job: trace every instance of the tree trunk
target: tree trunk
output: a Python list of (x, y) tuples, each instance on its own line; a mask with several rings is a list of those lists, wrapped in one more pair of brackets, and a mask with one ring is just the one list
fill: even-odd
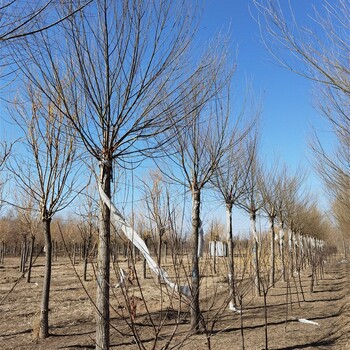
[(268, 289), (267, 289), (263, 291), (264, 301), (264, 320), (265, 326), (264, 324), (265, 336), (265, 350), (268, 350), (268, 321), (267, 304), (267, 297)]
[[(101, 200), (100, 205), (100, 223), (98, 247), (97, 263), (96, 280), (97, 278), (96, 301), (97, 310), (96, 315), (96, 350), (108, 350), (110, 341), (109, 336), (109, 322), (110, 318), (109, 301), (110, 269), (110, 211), (106, 205)], [(111, 159), (101, 165), (100, 170), (100, 178), (102, 190), (106, 193), (107, 197), (111, 198)]]
[(72, 256), (73, 266), (77, 265), (76, 264), (76, 244), (74, 241), (72, 248)]
[(49, 311), (49, 298), (51, 278), (52, 253), (51, 230), (51, 218), (44, 218), (43, 221), (44, 228), (45, 248), (45, 270), (44, 277), (42, 298), (41, 305), (40, 325), (39, 334), (39, 338), (43, 339), (44, 338), (48, 337), (49, 333), (49, 323), (48, 319)]
[(200, 280), (199, 275), (199, 266), (198, 247), (200, 220), (200, 190), (194, 189), (192, 192), (193, 199), (192, 208), (192, 235), (193, 239), (192, 256), (192, 283), (191, 298), (192, 296), (191, 305), (191, 328), (194, 333), (199, 333), (200, 316), (199, 295), (199, 284)]
[(0, 263), (3, 264), (4, 264), (5, 252), (5, 242), (3, 241), (1, 242), (0, 257)]
[[(159, 268), (161, 268), (162, 248), (162, 243), (163, 231), (161, 228), (158, 233), (159, 239), (158, 244), (157, 261)], [(158, 283), (160, 284), (162, 281), (160, 276), (158, 276)]]
[(23, 273), (25, 272), (25, 271), (27, 256), (27, 235), (23, 235), (23, 239), (21, 253), (20, 269), (18, 270)]
[(91, 232), (85, 242), (84, 247), (84, 257), (83, 255), (84, 262), (83, 273), (83, 277), (84, 281), (87, 281), (87, 275), (88, 259), (90, 250), (91, 242)]
[(283, 280), (285, 283), (286, 279), (286, 272), (285, 265), (284, 246), (284, 225), (282, 222), (279, 232), (279, 245), (281, 261), (281, 273), (283, 277)]
[(253, 252), (254, 272), (254, 283), (256, 288), (256, 292), (259, 296), (261, 295), (260, 290), (260, 286), (259, 265), (259, 243), (256, 228), (256, 216), (255, 212), (254, 212), (250, 214), (250, 217), (251, 231), (253, 235)]
[(31, 239), (30, 253), (29, 258), (28, 270), (27, 277), (27, 283), (30, 283), (31, 279), (31, 274), (33, 258), (34, 250), (35, 240), (35, 236), (33, 235), (32, 234)]
[(213, 257), (213, 269), (215, 275), (217, 273), (216, 266), (216, 255), (217, 243), (215, 239), (214, 241), (213, 244), (214, 242)]
[(288, 243), (289, 261), (290, 271), (291, 277), (293, 277), (294, 267), (294, 251), (293, 240), (294, 242), (293, 236), (294, 234), (292, 230), (290, 229), (288, 229)]
[(226, 203), (227, 225), (227, 232), (228, 248), (229, 270), (229, 285), (231, 297), (234, 304), (235, 305), (237, 305), (236, 302), (235, 277), (234, 252), (233, 230), (232, 229), (232, 211), (233, 205), (229, 202), (227, 205)]
[(271, 239), (271, 243), (270, 250), (271, 248), (270, 257), (270, 269), (271, 267), (270, 274), (270, 282), (273, 287), (275, 287), (275, 268), (276, 264), (275, 251), (275, 234), (274, 217), (270, 217), (270, 221)]

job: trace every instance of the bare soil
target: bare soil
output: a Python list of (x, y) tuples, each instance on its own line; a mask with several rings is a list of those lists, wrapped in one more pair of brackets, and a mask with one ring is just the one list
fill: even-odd
[[(265, 349), (264, 299), (249, 291), (243, 301), (243, 313), (233, 312), (227, 306), (227, 285), (224, 276), (219, 274), (208, 273), (202, 277), (201, 294), (201, 302), (206, 328), (201, 334), (191, 335), (189, 324), (189, 306), (163, 287), (159, 288), (157, 280), (150, 276), (144, 280), (140, 277), (142, 288), (141, 294), (136, 281), (129, 285), (127, 294), (133, 301), (135, 312), (134, 324), (130, 318), (127, 303), (120, 288), (111, 287), (111, 349), (138, 349), (135, 333), (145, 349), (162, 349), (170, 338), (169, 348), (190, 350), (201, 349), (242, 349), (243, 338), (246, 350)], [(7, 258), (4, 265), (0, 267), (0, 349), (93, 349), (95, 333), (93, 300), (96, 287), (91, 264), (89, 268), (89, 281), (81, 282), (78, 277), (82, 275), (82, 264), (75, 265), (75, 271), (68, 259), (60, 258), (53, 265), (50, 310), (50, 336), (46, 339), (38, 339), (38, 325), (42, 283), (44, 271), (44, 260), (41, 256), (36, 262), (32, 272), (32, 282), (28, 284), (18, 271), (19, 258)], [(304, 349), (334, 349), (343, 350), (350, 349), (350, 307), (349, 280), (350, 264), (344, 259), (335, 257), (326, 263), (323, 279), (318, 280), (313, 294), (309, 292), (310, 277), (307, 270), (301, 274), (301, 279), (305, 300), (304, 302), (299, 283), (294, 279), (288, 284), (280, 280), (269, 292), (267, 298), (267, 316), (268, 348), (277, 350)], [(137, 263), (138, 276), (142, 276), (142, 261)], [(302, 323), (297, 319), (306, 319), (318, 324)], [(112, 279), (114, 285), (119, 281), (114, 275)], [(126, 267), (126, 262), (121, 262), (122, 266)]]

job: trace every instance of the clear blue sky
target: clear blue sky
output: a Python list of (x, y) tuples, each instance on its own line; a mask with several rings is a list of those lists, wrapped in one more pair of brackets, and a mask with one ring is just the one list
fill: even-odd
[[(207, 40), (220, 30), (224, 32), (228, 31), (232, 41), (231, 46), (233, 51), (237, 51), (237, 70), (234, 78), (235, 82), (233, 92), (241, 95), (245, 90), (247, 81), (251, 82), (256, 100), (260, 100), (262, 105), (261, 157), (270, 161), (278, 157), (281, 161), (287, 163), (294, 171), (300, 163), (310, 174), (309, 185), (312, 191), (322, 197), (321, 184), (313, 172), (310, 162), (310, 152), (307, 145), (311, 132), (311, 126), (318, 127), (325, 127), (320, 115), (312, 106), (312, 83), (281, 67), (276, 64), (261, 42), (258, 25), (251, 15), (257, 13), (252, 0), (206, 0), (203, 16), (198, 35), (200, 41)], [(313, 26), (307, 14), (312, 14), (312, 4), (318, 5), (318, 1), (293, 0), (292, 5), (298, 21)], [(235, 226), (235, 230), (247, 230), (249, 219), (237, 214)], [(9, 125), (0, 119), (1, 139), (9, 136), (3, 129), (8, 129)], [(204, 210), (211, 210), (212, 203), (204, 204)], [(282, 6), (288, 6), (288, 0), (281, 0)], [(325, 202), (323, 198), (321, 202), (323, 207)], [(225, 221), (225, 215), (221, 220)]]
[[(277, 157), (295, 169), (301, 164), (306, 170), (310, 171), (309, 183), (313, 190), (321, 195), (320, 184), (311, 167), (311, 153), (308, 147), (307, 143), (310, 136), (312, 127), (321, 128), (326, 128), (324, 121), (317, 110), (313, 107), (312, 94), (313, 84), (305, 78), (299, 76), (294, 73), (283, 68), (276, 63), (264, 46), (261, 40), (258, 25), (253, 17), (257, 15), (257, 10), (251, 0), (207, 0), (203, 15), (203, 20), (199, 35), (205, 37), (209, 37), (219, 30), (228, 31), (230, 35), (233, 49), (237, 49), (237, 57), (236, 88), (242, 91), (247, 80), (251, 81), (256, 99), (262, 101), (262, 116), (261, 151), (263, 159), (273, 159)], [(313, 27), (314, 25), (310, 18), (313, 14), (313, 5), (320, 5), (319, 1), (292, 0), (291, 4), (298, 23)], [(288, 0), (281, 0), (282, 8), (288, 9)]]
[[(319, 206), (323, 209), (327, 208), (327, 203), (321, 183), (312, 166), (312, 154), (308, 146), (308, 141), (312, 133), (312, 128), (326, 130), (327, 126), (321, 115), (313, 106), (312, 91), (314, 87), (312, 82), (278, 65), (266, 49), (261, 39), (258, 24), (253, 17), (258, 14), (252, 0), (207, 0), (204, 10), (202, 24), (198, 33), (202, 39), (209, 38), (218, 31), (229, 32), (232, 48), (237, 51), (237, 70), (234, 80), (236, 89), (241, 93), (243, 92), (247, 81), (251, 82), (256, 99), (262, 102), (261, 158), (269, 162), (277, 158), (288, 165), (292, 170), (296, 170), (299, 165), (308, 172), (307, 188), (319, 198)], [(299, 24), (313, 27), (315, 23), (309, 18), (314, 14), (313, 7), (321, 4), (317, 1), (293, 0), (291, 4), (296, 18)], [(246, 214), (241, 213), (236, 211), (234, 217), (234, 231), (248, 232), (249, 220)], [(288, 11), (289, 1), (281, 0), (282, 8)]]

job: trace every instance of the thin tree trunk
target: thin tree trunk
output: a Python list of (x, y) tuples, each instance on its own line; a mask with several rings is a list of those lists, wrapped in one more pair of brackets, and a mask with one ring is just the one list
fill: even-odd
[(83, 260), (84, 258), (83, 276), (84, 281), (87, 281), (87, 275), (88, 259), (90, 251), (91, 241), (91, 235), (90, 233), (87, 239), (87, 240), (84, 245), (84, 255)]
[(192, 208), (192, 235), (193, 239), (192, 256), (192, 285), (191, 316), (191, 328), (194, 333), (199, 333), (200, 316), (199, 295), (199, 268), (198, 245), (200, 221), (200, 190), (196, 189), (192, 192), (193, 199)]
[[(242, 350), (245, 350), (245, 345), (244, 330), (243, 313), (244, 312), (240, 312), (240, 329), (242, 344)], [(240, 310), (243, 310), (243, 297), (241, 296), (239, 296), (239, 300)]]
[(31, 237), (31, 244), (30, 249), (29, 262), (27, 276), (27, 283), (30, 283), (31, 279), (31, 274), (33, 258), (34, 250), (35, 241), (35, 237), (33, 234)]
[(230, 203), (226, 205), (227, 223), (227, 231), (228, 247), (229, 269), (229, 284), (231, 297), (234, 304), (235, 306), (236, 304), (236, 300), (235, 279), (235, 275), (234, 254), (234, 243), (233, 239), (232, 220), (232, 203), (231, 205)]
[(285, 265), (284, 246), (284, 226), (282, 222), (281, 228), (279, 232), (279, 244), (281, 260), (281, 273), (283, 277), (283, 281), (286, 282), (286, 272)]
[(49, 298), (51, 279), (52, 254), (51, 229), (51, 218), (44, 218), (43, 221), (44, 228), (45, 246), (45, 270), (44, 277), (42, 298), (41, 305), (40, 325), (39, 334), (39, 338), (43, 339), (44, 338), (48, 337), (49, 333)]
[(217, 243), (215, 239), (213, 243), (214, 243), (213, 259), (213, 266), (214, 274), (218, 273), (217, 272), (216, 267), (216, 257)]
[(77, 265), (76, 264), (76, 244), (74, 241), (72, 249), (73, 250), (72, 254), (73, 258), (72, 256), (73, 266)]
[(264, 318), (265, 326), (264, 324), (265, 336), (265, 350), (268, 350), (268, 321), (267, 304), (267, 297), (268, 289), (267, 289), (263, 291), (264, 301)]
[[(157, 253), (157, 256), (158, 254), (157, 260), (159, 268), (161, 268), (162, 248), (162, 241), (163, 233), (161, 228), (159, 231), (158, 252)], [(160, 285), (161, 281), (162, 281), (160, 276), (158, 276), (158, 282)]]
[(270, 217), (270, 221), (271, 237), (271, 243), (270, 250), (271, 248), (270, 257), (270, 269), (271, 267), (270, 274), (270, 282), (273, 287), (275, 287), (275, 268), (276, 264), (275, 249), (275, 234), (274, 217)]
[(26, 259), (27, 253), (27, 236), (25, 235), (23, 235), (23, 240), (22, 244), (21, 255), (20, 266), (19, 271), (23, 273), (25, 272)]
[(254, 272), (254, 281), (256, 289), (256, 293), (260, 296), (260, 286), (259, 265), (259, 245), (257, 233), (256, 228), (256, 214), (251, 212), (250, 217), (251, 231), (253, 235), (253, 252)]
[[(110, 341), (109, 330), (109, 322), (110, 318), (109, 301), (110, 271), (110, 210), (102, 201), (100, 204), (100, 223), (98, 249), (97, 262), (97, 268), (96, 277), (97, 281), (96, 298), (96, 305), (97, 309), (96, 316), (96, 350), (108, 350)], [(111, 198), (111, 164), (107, 162), (102, 164), (100, 169), (101, 173), (100, 176), (102, 190), (106, 193), (107, 197)]]
[(166, 264), (167, 264), (168, 247), (168, 245), (167, 241), (164, 241), (164, 259), (163, 263)]
[(290, 272), (292, 277), (293, 277), (294, 267), (294, 255), (293, 236), (294, 234), (292, 230), (290, 228), (288, 231), (288, 240), (289, 258)]
[(3, 264), (4, 264), (5, 250), (5, 242), (3, 241), (1, 242), (0, 257), (0, 263)]

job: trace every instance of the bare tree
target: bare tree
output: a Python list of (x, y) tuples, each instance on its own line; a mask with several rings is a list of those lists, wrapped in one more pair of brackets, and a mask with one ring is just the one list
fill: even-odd
[(235, 280), (234, 250), (233, 231), (232, 212), (234, 205), (236, 205), (245, 194), (247, 177), (249, 173), (249, 168), (251, 164), (252, 160), (251, 156), (245, 143), (247, 141), (243, 139), (238, 139), (239, 142), (228, 150), (225, 154), (216, 170), (212, 179), (212, 182), (219, 192), (221, 201), (223, 198), (226, 208), (226, 238), (228, 242), (229, 272), (229, 279), (230, 291), (233, 302), (236, 306)]
[[(150, 0), (144, 1), (99, 1), (71, 16), (61, 25), (55, 26), (48, 37), (44, 31), (34, 38), (28, 36), (23, 50), (24, 56), (20, 56), (18, 51), (13, 53), (23, 72), (61, 111), (74, 130), (85, 148), (100, 165), (99, 181), (102, 189), (110, 199), (114, 162), (123, 167), (137, 163), (147, 153), (154, 153), (158, 148), (159, 144), (168, 141), (160, 136), (155, 144), (155, 135), (162, 136), (175, 123), (180, 123), (185, 115), (192, 112), (184, 109), (184, 102), (190, 91), (200, 84), (197, 72), (204, 71), (216, 63), (208, 56), (196, 67), (190, 66), (188, 53), (196, 29), (197, 19), (185, 1), (171, 2)], [(102, 201), (100, 205), (101, 212), (99, 236), (97, 278), (96, 348), (101, 349), (108, 349), (109, 343), (110, 210)], [(71, 13), (70, 3), (62, 3), (62, 15)], [(197, 108), (197, 104), (192, 104), (193, 111)], [(57, 95), (62, 103), (57, 103)], [(195, 78), (196, 84), (190, 83)]]
[(257, 214), (262, 208), (264, 203), (259, 186), (259, 179), (262, 175), (261, 168), (258, 158), (258, 136), (256, 132), (247, 144), (247, 151), (251, 160), (251, 161), (247, 170), (247, 177), (245, 182), (244, 197), (238, 202), (238, 206), (243, 209), (249, 214), (250, 220), (250, 229), (253, 240), (253, 254), (254, 276), (254, 281), (257, 294), (260, 295), (259, 263), (259, 238), (256, 226)]
[(38, 207), (39, 213), (43, 226), (45, 241), (45, 271), (41, 307), (39, 336), (45, 339), (49, 334), (49, 298), (51, 278), (52, 251), (51, 232), (51, 222), (54, 215), (68, 206), (74, 198), (73, 194), (76, 184), (76, 170), (73, 170), (73, 164), (76, 158), (76, 153), (73, 141), (75, 136), (65, 126), (62, 122), (63, 114), (57, 110), (53, 104), (45, 99), (41, 94), (29, 89), (30, 105), (18, 105), (17, 113), (14, 117), (17, 123), (22, 129), (24, 134), (27, 153), (20, 157), (13, 158), (9, 168), (15, 179), (17, 186), (27, 197), (32, 199), (34, 207)]
[[(277, 194), (279, 189), (280, 176), (277, 172), (277, 165), (274, 165), (270, 171), (264, 171), (263, 176), (258, 178), (260, 191), (262, 195), (264, 204), (262, 208), (268, 218), (270, 225), (271, 238), (270, 255), (270, 279), (268, 284), (271, 284), (274, 288), (275, 284), (276, 271), (275, 240), (276, 235), (275, 228), (275, 223), (278, 212), (278, 198)], [(266, 284), (265, 282), (263, 292), (267, 292), (268, 288), (265, 288)]]
[[(164, 179), (162, 179), (162, 174), (158, 171), (150, 171), (149, 180), (144, 180), (143, 183), (145, 195), (145, 202), (148, 212), (150, 216), (151, 226), (155, 226), (157, 234), (158, 246), (157, 256), (158, 260), (158, 266), (161, 266), (162, 254), (162, 247), (166, 232), (169, 231), (169, 227), (170, 213), (167, 205), (169, 202), (169, 197), (170, 195), (168, 189), (164, 189)], [(159, 282), (161, 278), (159, 275)]]
[(83, 244), (83, 261), (84, 265), (83, 270), (83, 280), (87, 282), (87, 271), (89, 256), (92, 246), (94, 240), (94, 236), (97, 236), (98, 227), (97, 200), (97, 190), (88, 185), (84, 194), (82, 206), (78, 213), (82, 220), (78, 225), (79, 230), (80, 234)]
[(313, 7), (314, 12), (311, 16), (312, 23), (308, 25), (301, 23), (295, 15), (292, 6), (283, 6), (282, 2), (270, 0), (253, 0), (259, 11), (258, 22), (260, 26), (262, 38), (267, 48), (276, 60), (283, 66), (308, 79), (315, 82), (315, 99), (319, 109), (329, 123), (338, 143), (334, 149), (327, 149), (321, 139), (320, 135), (316, 134), (310, 145), (314, 152), (316, 160), (316, 168), (328, 188), (331, 198), (341, 197), (348, 198), (349, 169), (350, 129), (349, 107), (350, 91), (350, 81), (349, 56), (350, 52), (349, 31), (350, 4), (349, 0), (323, 1)]
[[(166, 152), (168, 156), (167, 160), (168, 166), (162, 164), (159, 168), (169, 178), (185, 187), (190, 191), (192, 199), (192, 215), (191, 219), (192, 231), (192, 242), (191, 305), (191, 327), (193, 332), (197, 333), (200, 328), (201, 317), (199, 299), (200, 284), (199, 265), (199, 257), (201, 253), (200, 229), (201, 225), (200, 212), (202, 190), (208, 185), (225, 153), (232, 145), (233, 140), (228, 137), (232, 127), (228, 104), (229, 96), (225, 96), (220, 88), (220, 79), (226, 80), (226, 76), (219, 75), (221, 68), (219, 67), (206, 77), (207, 81), (202, 87), (199, 94), (195, 89), (193, 94), (188, 96), (187, 106), (192, 112), (187, 114), (187, 129), (176, 131), (176, 136)], [(194, 110), (193, 104), (202, 106)]]
[[(18, 223), (20, 227), (20, 231), (25, 240), (26, 243), (28, 235), (30, 239), (30, 248), (25, 244), (24, 255), (22, 256), (21, 267), (21, 273), (27, 271), (27, 283), (30, 283), (31, 279), (31, 272), (33, 260), (34, 249), (36, 237), (40, 226), (40, 219), (38, 214), (38, 210), (34, 204), (33, 198), (28, 196), (25, 192), (21, 195), (16, 196), (16, 204), (18, 205), (16, 208)], [(25, 266), (27, 260), (27, 256), (29, 259), (28, 264), (27, 270)], [(28, 256), (28, 249), (29, 251), (29, 258)]]

